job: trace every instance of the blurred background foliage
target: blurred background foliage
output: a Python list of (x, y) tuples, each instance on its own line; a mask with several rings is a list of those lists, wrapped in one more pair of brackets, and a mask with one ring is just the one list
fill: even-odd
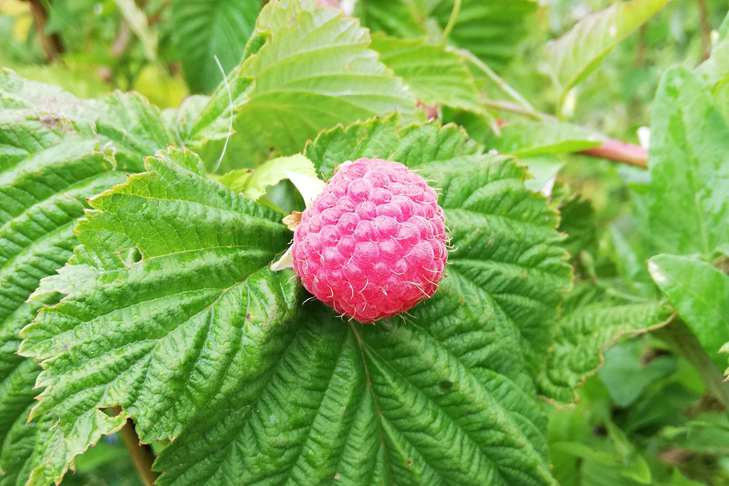
[[(95, 97), (115, 89), (139, 91), (162, 108), (178, 106), (187, 95), (209, 93), (239, 61), (261, 5), (258, 0), (33, 0), (0, 0), (0, 66), (12, 68), (28, 78), (61, 86), (80, 97)], [(695, 369), (658, 338), (650, 335), (627, 340), (607, 351), (603, 368), (582, 387), (577, 407), (551, 410), (549, 433), (555, 475), (563, 485), (610, 486), (645, 484), (682, 485), (729, 485), (729, 417), (716, 401), (709, 398)], [(561, 117), (622, 140), (638, 143), (640, 128), (649, 125), (649, 109), (660, 75), (671, 65), (697, 66), (706, 56), (727, 9), (727, 0), (673, 0), (658, 15), (619, 45), (603, 64), (568, 95)], [(561, 170), (552, 198), (561, 211), (578, 278), (606, 282), (628, 295), (655, 294), (631, 215), (630, 187), (638, 187), (647, 178), (644, 170), (577, 155), (560, 155)], [(477, 24), (454, 30), (451, 42), (473, 50), (542, 112), (557, 113), (558, 94), (546, 74), (541, 52), (546, 42), (568, 31), (579, 19), (612, 3), (605, 0), (544, 0), (539, 3), (521, 1), (487, 2), (494, 19), (524, 17), (517, 32), (496, 24), (485, 34)], [(114, 436), (85, 454), (63, 484), (104, 485), (139, 484), (125, 450)], [(371, 28), (403, 36), (428, 35), (428, 27), (397, 20), (397, 2), (370, 0), (361, 19)], [(506, 37), (515, 51), (506, 55), (488, 45), (488, 35)], [(438, 8), (434, 17), (441, 27), (448, 21), (450, 8)]]

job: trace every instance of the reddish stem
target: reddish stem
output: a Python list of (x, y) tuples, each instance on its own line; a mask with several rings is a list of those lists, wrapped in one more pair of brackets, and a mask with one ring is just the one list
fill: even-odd
[(585, 150), (579, 153), (588, 156), (597, 157), (626, 164), (646, 168), (648, 157), (647, 152), (643, 147), (614, 140), (608, 139), (601, 145), (597, 147)]

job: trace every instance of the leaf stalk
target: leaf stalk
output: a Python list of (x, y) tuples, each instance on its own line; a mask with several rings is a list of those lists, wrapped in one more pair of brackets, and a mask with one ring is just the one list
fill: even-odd
[(449, 19), (445, 28), (443, 32), (442, 40), (443, 44), (446, 44), (449, 36), (456, 24), (460, 14), (461, 6), (461, 0), (455, 0), (452, 9)]
[(725, 408), (729, 410), (729, 383), (725, 382), (721, 372), (701, 346), (697, 339), (680, 319), (674, 318), (668, 325), (656, 331), (656, 335), (673, 347), (679, 353), (683, 356), (697, 369), (705, 384), (708, 392), (716, 398)]
[(148, 445), (142, 444), (137, 434), (131, 419), (127, 419), (126, 423), (119, 433), (126, 448), (139, 475), (145, 486), (153, 486), (158, 475), (152, 469), (152, 465), (154, 461), (154, 455)]

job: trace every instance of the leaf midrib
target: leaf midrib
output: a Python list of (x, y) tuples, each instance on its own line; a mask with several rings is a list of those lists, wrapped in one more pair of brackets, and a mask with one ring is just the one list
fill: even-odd
[[(485, 454), (481, 448), (478, 440), (474, 439), (468, 431), (464, 430), (451, 414), (450, 414), (426, 394), (422, 394), (430, 404), (438, 409), (443, 416), (448, 418), (455, 427), (474, 445), (480, 456), (484, 458), (501, 480), (501, 484), (507, 484), (504, 479), (498, 466), (490, 457)], [(380, 365), (388, 369), (395, 375), (400, 377), (407, 384), (417, 390), (420, 390), (416, 385), (399, 371), (390, 365), (385, 359), (381, 357), (377, 351), (364, 343), (358, 341), (362, 353), (372, 360), (380, 363)], [(447, 478), (440, 469), (429, 462), (426, 455), (414, 444), (405, 437), (403, 437), (413, 448), (417, 450), (426, 461), (430, 469), (434, 470), (446, 483), (450, 482)], [(387, 421), (386, 416), (378, 405), (378, 424), (381, 428), (380, 417)], [(367, 387), (372, 395), (373, 400), (377, 399), (372, 386)], [(461, 364), (465, 370), (469, 371), (471, 370), (462, 363)], [(451, 355), (456, 361), (460, 362), (457, 357)], [(366, 361), (363, 361), (363, 367), (366, 367)], [(478, 381), (477, 378), (472, 376), (474, 380)]]

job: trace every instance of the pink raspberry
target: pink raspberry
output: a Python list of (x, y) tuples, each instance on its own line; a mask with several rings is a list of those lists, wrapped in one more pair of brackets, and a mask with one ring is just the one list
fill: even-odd
[(437, 195), (424, 179), (400, 163), (383, 160), (362, 158), (356, 161), (342, 164), (320, 195), (304, 213), (294, 235), (293, 252), (294, 268), (308, 291), (339, 313), (350, 316), (362, 323), (368, 323), (406, 311), (423, 299), (433, 295), (442, 276), (447, 257), (444, 212), (437, 202)]

